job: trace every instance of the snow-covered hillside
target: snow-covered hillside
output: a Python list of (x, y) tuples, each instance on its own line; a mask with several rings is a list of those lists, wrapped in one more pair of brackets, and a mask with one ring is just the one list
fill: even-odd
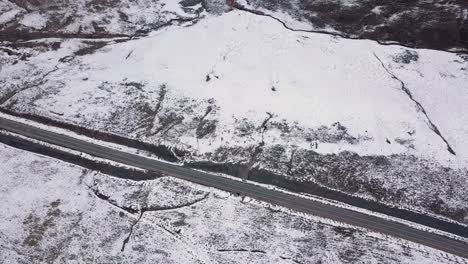
[[(385, 46), (369, 40), (350, 40), (323, 34), (290, 31), (274, 19), (234, 9), (221, 15), (212, 15), (202, 11), (200, 19), (163, 28), (144, 37), (123, 42), (110, 40), (48, 39), (28, 42), (4, 49), (0, 74), (0, 101), (2, 107), (19, 112), (28, 112), (62, 121), (139, 139), (148, 142), (175, 147), (191, 153), (181, 158), (186, 163), (203, 160), (220, 163), (242, 163), (251, 168), (264, 168), (287, 177), (308, 181), (316, 181), (326, 186), (387, 203), (449, 217), (466, 224), (468, 212), (468, 115), (468, 85), (468, 60), (466, 56), (440, 51), (410, 49), (398, 46)], [(185, 16), (185, 10), (179, 9), (180, 16)]]

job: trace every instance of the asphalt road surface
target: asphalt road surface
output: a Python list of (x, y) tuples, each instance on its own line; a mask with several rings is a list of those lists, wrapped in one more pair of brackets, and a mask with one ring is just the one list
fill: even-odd
[(251, 183), (239, 181), (162, 162), (91, 143), (67, 136), (40, 129), (0, 117), (0, 128), (24, 136), (91, 155), (97, 157), (148, 170), (155, 171), (184, 180), (234, 193), (245, 195), (262, 201), (305, 213), (368, 229), (377, 232), (411, 241), (444, 251), (468, 259), (468, 244), (463, 242), (410, 227), (406, 225), (377, 217), (308, 199), (258, 186)]

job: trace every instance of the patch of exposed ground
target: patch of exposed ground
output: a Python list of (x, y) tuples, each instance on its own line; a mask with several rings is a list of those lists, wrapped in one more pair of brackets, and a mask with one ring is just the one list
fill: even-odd
[[(434, 0), (428, 1), (393, 1), (389, 0), (381, 1), (366, 0), (360, 1), (320, 0), (316, 1), (302, 0), (289, 1), (279, 0), (247, 0), (246, 2), (254, 9), (273, 16), (281, 21), (285, 14), (300, 23), (310, 25), (310, 31), (318, 31), (333, 34), (337, 33), (345, 37), (371, 39), (383, 42), (396, 42), (406, 46), (418, 48), (428, 48), (445, 50), (456, 49), (468, 50), (468, 6), (466, 2), (461, 0), (453, 1)], [(292, 29), (296, 28), (294, 24), (288, 26), (287, 20), (284, 24)]]

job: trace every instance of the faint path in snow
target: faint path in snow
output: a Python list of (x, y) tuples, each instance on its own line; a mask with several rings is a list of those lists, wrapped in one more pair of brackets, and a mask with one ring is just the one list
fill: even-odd
[(375, 52), (373, 53), (375, 57), (379, 62), (384, 69), (391, 77), (393, 79), (401, 83), (401, 89), (409, 98), (409, 99), (415, 103), (418, 111), (422, 112), (426, 119), (429, 128), (443, 140), (447, 147), (447, 149), (451, 154), (456, 155), (455, 151), (453, 149), (447, 140), (441, 133), (437, 126), (433, 123), (422, 104), (414, 98), (411, 92), (406, 86), (404, 82), (400, 79), (391, 71), (386, 67), (382, 60), (378, 57), (376, 53)]

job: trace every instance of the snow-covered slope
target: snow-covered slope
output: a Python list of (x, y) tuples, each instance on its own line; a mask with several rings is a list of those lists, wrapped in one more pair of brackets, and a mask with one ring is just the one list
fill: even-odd
[[(395, 63), (392, 58), (406, 51), (402, 47), (382, 47), (371, 41), (340, 40), (326, 35), (291, 33), (274, 20), (236, 11), (217, 17), (211, 17), (192, 27), (174, 27), (153, 33), (150, 37), (115, 45), (93, 55), (75, 59), (69, 63), (57, 64), (58, 70), (48, 75), (49, 83), (44, 88), (49, 89), (57, 82), (63, 83), (58, 93), (35, 101), (40, 110), (62, 111), (65, 116), (73, 117), (90, 98), (102, 96), (94, 91), (101, 86), (132, 82), (142, 83), (144, 92), (153, 93), (156, 98), (161, 86), (165, 85), (169, 97), (187, 97), (199, 101), (212, 99), (219, 109), (217, 113), (220, 124), (217, 133), (230, 134), (226, 130), (235, 125), (236, 119), (245, 118), (262, 120), (270, 112), (276, 119), (285, 119), (308, 128), (327, 126), (339, 122), (362, 144), (318, 144), (318, 152), (330, 152), (344, 150), (352, 150), (362, 154), (377, 154), (410, 153), (436, 159), (441, 162), (458, 161), (464, 164), (468, 157), (468, 140), (462, 140), (468, 129), (463, 124), (468, 123), (464, 101), (468, 93), (464, 87), (468, 74), (459, 68), (467, 65), (457, 55), (434, 51), (417, 51), (423, 61), (414, 62), (407, 65)], [(395, 76), (401, 75), (408, 89), (427, 111), (427, 117), (402, 88), (401, 83), (390, 75), (380, 62), (379, 57), (387, 68), (399, 67), (394, 71)], [(24, 64), (43, 63), (60, 59), (52, 52), (37, 57)], [(457, 155), (451, 154), (442, 138), (434, 132), (428, 124), (429, 120), (438, 127), (442, 136), (449, 135), (448, 142)], [(2, 71), (3, 80), (11, 79), (25, 65), (21, 64)], [(223, 143), (209, 137), (200, 151), (212, 151)], [(388, 144), (387, 139), (391, 142), (397, 139), (413, 142), (411, 147), (400, 144)], [(173, 143), (195, 145), (191, 137), (187, 136)], [(264, 138), (272, 143), (278, 139), (273, 131)], [(109, 92), (116, 93), (115, 102), (119, 99), (117, 89), (109, 88)], [(308, 147), (308, 143), (303, 139), (295, 143)], [(448, 98), (435, 105), (435, 101), (444, 95)], [(423, 68), (419, 75), (415, 68)], [(19, 99), (18, 104), (28, 103)], [(240, 140), (232, 137), (231, 142)], [(102, 104), (96, 107), (106, 107)]]
[[(31, 53), (27, 60), (17, 60), (14, 55), (4, 55), (5, 65), (0, 73), (2, 106), (16, 111), (29, 112), (155, 143), (173, 146), (191, 152), (184, 161), (205, 160), (217, 162), (240, 162), (250, 166), (265, 167), (281, 174), (319, 182), (374, 199), (379, 199), (366, 185), (377, 171), (388, 184), (402, 193), (404, 198), (391, 196), (386, 202), (444, 215), (448, 214), (432, 209), (431, 203), (439, 198), (450, 209), (459, 210), (457, 221), (466, 221), (467, 210), (465, 193), (468, 161), (468, 115), (467, 97), (468, 61), (462, 56), (441, 51), (411, 50), (397, 46), (382, 46), (373, 41), (344, 39), (322, 34), (292, 32), (271, 18), (235, 10), (219, 16), (208, 15), (197, 23), (168, 27), (152, 33), (147, 37), (124, 42), (113, 42), (100, 49), (83, 52), (95, 42), (75, 40), (61, 41), (59, 49), (42, 52), (22, 50)], [(450, 177), (461, 179), (456, 186), (437, 186), (441, 190), (425, 189), (423, 195), (418, 195), (421, 181), (426, 186), (428, 175), (443, 183)], [(411, 176), (411, 186), (401, 186), (399, 170), (422, 173)], [(358, 153), (352, 171), (343, 171), (342, 164), (350, 161), (343, 151)], [(325, 168), (304, 168), (299, 166), (322, 166), (328, 162), (330, 153), (343, 159)], [(311, 152), (320, 154), (315, 163), (303, 162), (313, 156)], [(371, 166), (366, 156), (381, 156)], [(428, 202), (414, 202), (415, 198), (428, 197)], [(274, 168), (268, 163), (285, 164), (282, 168)], [(348, 190), (356, 181), (360, 187)], [(329, 182), (342, 181), (344, 187)], [(413, 163), (400, 162), (408, 157)], [(313, 176), (323, 173), (327, 179)]]

